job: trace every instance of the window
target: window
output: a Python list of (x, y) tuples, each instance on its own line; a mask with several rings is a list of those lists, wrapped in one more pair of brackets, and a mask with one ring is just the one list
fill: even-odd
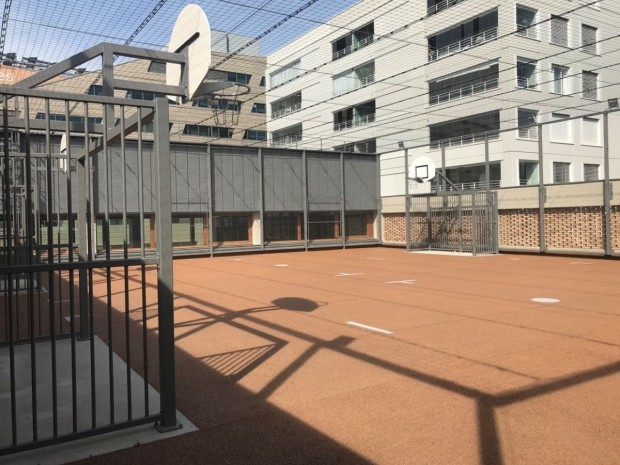
[(244, 215), (234, 216), (225, 216), (213, 215), (213, 238), (215, 242), (245, 241), (249, 241), (249, 227), (250, 229), (249, 217)]
[(584, 117), (582, 127), (582, 144), (589, 145), (601, 145), (600, 136), (600, 119), (594, 118)]
[(472, 96), (498, 87), (499, 79), (499, 66), (497, 61), (470, 68), (438, 78), (429, 82), (429, 105), (434, 105)]
[(526, 185), (534, 185), (538, 184), (539, 180), (539, 175), (538, 162), (525, 160), (519, 160), (519, 185), (523, 186)]
[(600, 165), (596, 164), (584, 164), (584, 181), (598, 181), (599, 177)]
[(354, 106), (346, 108), (340, 111), (334, 112), (334, 131), (339, 131), (354, 127), (362, 126), (375, 122), (375, 116), (376, 106), (374, 100)]
[(332, 57), (334, 61), (374, 42), (374, 22), (372, 22), (332, 42)]
[(376, 139), (371, 139), (362, 141), (351, 143), (334, 147), (333, 150), (337, 152), (356, 153), (376, 153)]
[(553, 123), (549, 125), (550, 127), (550, 140), (553, 142), (561, 142), (568, 143), (572, 142), (571, 125), (571, 121), (566, 119), (570, 117), (568, 115), (556, 113), (552, 113), (552, 117), (551, 119)]
[(230, 82), (249, 85), (251, 77), (251, 75), (241, 73), (233, 72), (227, 72), (227, 80)]
[(520, 109), (518, 111), (518, 124), (519, 130), (518, 134), (519, 138), (534, 140), (538, 139), (538, 126), (530, 126), (537, 122), (538, 111), (534, 110)]
[(582, 94), (583, 98), (598, 100), (598, 74), (592, 72), (582, 71)]
[(262, 76), (260, 80), (259, 86), (261, 87), (265, 87), (265, 80), (266, 80), (265, 76)]
[(568, 73), (568, 68), (566, 67), (556, 65), (552, 65), (552, 72), (553, 76), (552, 87), (552, 92), (558, 94), (566, 94), (570, 92), (567, 85), (568, 81), (567, 77)]
[(357, 67), (351, 70), (334, 77), (333, 80), (333, 91), (334, 95), (340, 95), (366, 86), (374, 82), (375, 70), (375, 63), (373, 61)]
[(148, 68), (148, 72), (150, 72), (160, 74), (165, 74), (166, 72), (166, 63), (162, 62), (155, 61), (151, 61)]
[(266, 112), (266, 104), (262, 103), (254, 103), (251, 112), (254, 113), (265, 114)]
[(186, 135), (200, 136), (218, 138), (232, 138), (233, 132), (233, 128), (212, 126), (198, 125), (192, 125), (188, 124), (184, 126), (183, 134)]
[(553, 162), (553, 183), (570, 183), (570, 163), (562, 162)]
[(537, 85), (536, 80), (536, 75), (537, 61), (524, 58), (517, 58), (517, 87), (525, 89), (530, 88), (535, 89)]
[(252, 130), (249, 129), (245, 131), (243, 139), (248, 140), (262, 141), (266, 141), (267, 139), (267, 135), (266, 131)]
[(568, 20), (564, 18), (557, 16), (552, 15), (550, 24), (551, 30), (551, 35), (550, 42), (553, 44), (563, 46), (568, 46)]
[[(49, 116), (49, 120), (52, 121), (66, 121), (66, 118), (64, 114), (58, 114), (50, 113)], [(42, 119), (42, 120), (46, 119), (46, 114), (41, 112), (36, 114), (35, 119)]]
[(516, 10), (516, 33), (522, 36), (532, 38), (538, 38), (538, 34), (536, 24), (536, 19), (537, 11), (532, 9), (517, 5)]
[(499, 138), (500, 122), (500, 111), (495, 111), (489, 113), (474, 115), (461, 119), (451, 121), (435, 125), (429, 126), (430, 134), (430, 142), (431, 148), (439, 148), (442, 144), (447, 147), (485, 141), (485, 132), (489, 139), (495, 139)]
[(92, 86), (91, 84), (88, 90), (88, 95), (103, 95), (103, 86), (101, 85), (97, 85), (93, 84)]
[(302, 100), (301, 91), (292, 95), (286, 97), (275, 102), (271, 104), (271, 115), (272, 119), (275, 119), (283, 117), (295, 112), (301, 110), (302, 104)]
[(226, 99), (197, 99), (192, 102), (192, 106), (204, 108), (212, 108), (225, 110), (229, 110), (238, 112), (241, 110), (242, 102), (235, 101)]
[(597, 53), (597, 28), (583, 24), (581, 30), (582, 46), (582, 51), (586, 53), (596, 55)]
[(282, 67), (278, 70), (270, 74), (270, 84), (271, 88), (281, 85), (294, 79), (298, 77), (301, 73), (300, 65), (302, 60), (298, 59), (293, 62), (287, 65)]

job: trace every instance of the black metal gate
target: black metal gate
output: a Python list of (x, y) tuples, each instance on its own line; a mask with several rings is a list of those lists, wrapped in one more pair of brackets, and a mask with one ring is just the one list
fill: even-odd
[[(4, 419), (0, 434), (0, 455), (156, 421), (163, 429), (176, 427), (174, 364), (172, 256), (168, 104), (165, 99), (140, 102), (111, 97), (66, 95), (52, 92), (0, 87), (1, 144), (0, 179), (0, 410)], [(152, 231), (145, 231), (145, 203), (154, 214), (156, 243), (146, 242)], [(142, 126), (152, 121), (154, 128), (145, 141)], [(113, 233), (124, 246), (112, 253)]]
[(408, 250), (427, 250), (461, 252), (467, 252), (475, 255), (498, 253), (498, 216), (497, 193), (488, 191), (469, 191), (432, 194), (420, 196), (410, 196), (408, 203)]

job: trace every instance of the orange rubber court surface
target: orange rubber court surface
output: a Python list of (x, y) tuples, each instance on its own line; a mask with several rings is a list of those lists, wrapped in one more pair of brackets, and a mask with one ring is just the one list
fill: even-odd
[[(518, 255), (472, 257), (406, 253), (403, 249), (360, 248), (356, 249), (229, 256), (178, 260), (174, 262), (177, 384), (178, 407), (200, 431), (83, 461), (94, 464), (371, 464), (620, 464), (620, 261), (585, 258)], [(559, 299), (557, 303), (535, 303), (534, 298)]]

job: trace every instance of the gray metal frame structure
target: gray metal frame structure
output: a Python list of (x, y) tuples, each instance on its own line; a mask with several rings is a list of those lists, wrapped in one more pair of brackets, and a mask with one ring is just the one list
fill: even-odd
[[(3, 297), (0, 315), (0, 350), (8, 351), (9, 368), (8, 391), (6, 410), (10, 433), (9, 443), (0, 443), (0, 455), (95, 435), (151, 422), (163, 431), (179, 428), (176, 416), (173, 297), (169, 119), (168, 100), (136, 101), (112, 97), (115, 89), (138, 89), (187, 98), (186, 85), (172, 86), (114, 79), (113, 56), (118, 55), (181, 64), (185, 83), (188, 65), (184, 51), (172, 53), (104, 43), (83, 51), (11, 87), (0, 87), (2, 110), (2, 203), (0, 210), (2, 225), (0, 276)], [(147, 254), (142, 240), (138, 256), (129, 256), (127, 236), (128, 161), (125, 148), (127, 137), (138, 143), (137, 164), (141, 170), (147, 160), (154, 174), (154, 185), (146, 187), (140, 174), (135, 188), (142, 203), (147, 188), (154, 192), (157, 246)], [(100, 55), (103, 61), (103, 96), (76, 95), (33, 88)], [(112, 149), (116, 150), (123, 171), (122, 218), (125, 240), (123, 255), (112, 255), (110, 245), (110, 203), (115, 201), (110, 192)], [(105, 174), (105, 218), (102, 225), (105, 254), (97, 256), (93, 239), (95, 220), (92, 171), (97, 159)], [(147, 276), (156, 273), (158, 336), (151, 335), (147, 327)], [(148, 366), (156, 362), (159, 369), (159, 410), (149, 406), (150, 392)], [(153, 122), (154, 150), (148, 161), (142, 151), (142, 127)], [(130, 285), (137, 280), (141, 290), (137, 321), (131, 318)], [(65, 360), (59, 359), (62, 344), (70, 344), (69, 382), (59, 382)], [(64, 133), (67, 143), (66, 154), (52, 153), (52, 138)], [(126, 359), (123, 380), (115, 376), (118, 350)], [(64, 108), (64, 121), (51, 121), (50, 105)], [(81, 123), (71, 119), (71, 108), (82, 105)], [(103, 116), (101, 124), (90, 123), (89, 116), (94, 108)], [(69, 221), (68, 238), (61, 241), (60, 221)], [(123, 290), (112, 292), (112, 280), (122, 275)], [(97, 353), (98, 339), (107, 343), (107, 357)], [(98, 396), (98, 385), (107, 384), (107, 403)], [(134, 371), (142, 372), (141, 397), (136, 388)], [(89, 353), (88, 373), (83, 373), (82, 352)], [(123, 412), (118, 410), (118, 392), (125, 392)], [(33, 107), (42, 108), (44, 118), (33, 118)], [(34, 137), (46, 140), (41, 150), (32, 142)], [(71, 421), (62, 422), (63, 411), (71, 411)], [(115, 294), (123, 295), (122, 304), (117, 305)], [(132, 366), (132, 357), (141, 359), (139, 366)], [(50, 392), (49, 407), (41, 400)], [(51, 425), (46, 421), (48, 407), (52, 415)], [(90, 387), (87, 393), (80, 384), (82, 379)], [(142, 347), (133, 342), (139, 334)], [(62, 160), (67, 174), (60, 174)], [(43, 223), (47, 238), (39, 232)], [(25, 350), (27, 358), (18, 356)], [(140, 235), (144, 238), (142, 221)], [(55, 238), (54, 222), (58, 230)]]

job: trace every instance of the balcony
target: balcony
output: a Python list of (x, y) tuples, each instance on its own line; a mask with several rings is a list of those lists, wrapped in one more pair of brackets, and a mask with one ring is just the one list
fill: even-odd
[(338, 123), (334, 123), (334, 131), (340, 131), (351, 128), (355, 127), (364, 126), (374, 122), (375, 120), (375, 113), (357, 117), (351, 120), (346, 121)]
[(271, 146), (278, 147), (294, 145), (302, 141), (302, 133), (297, 133), (295, 134), (290, 134), (279, 136), (274, 135)]
[(299, 102), (287, 107), (281, 108), (277, 110), (274, 110), (272, 114), (272, 119), (277, 119), (294, 113), (301, 110), (302, 106), (301, 102)]
[(449, 102), (481, 93), (497, 88), (499, 82), (497, 78), (463, 87), (449, 92), (429, 96), (429, 105), (437, 105), (437, 104)]
[(465, 0), (442, 0), (427, 8), (427, 16), (431, 16), (439, 13), (455, 5), (464, 1)]
[(343, 48), (333, 52), (333, 61), (337, 60), (358, 50), (367, 46), (371, 44), (375, 41), (376, 35), (372, 35), (353, 43)]
[(498, 32), (497, 26), (483, 32), (469, 37), (454, 43), (439, 48), (435, 50), (429, 50), (429, 62), (435, 61), (448, 56), (458, 53), (462, 51), (488, 42), (497, 38)]
[[(453, 183), (454, 187), (446, 182), (445, 191), (460, 191), (479, 190), (483, 190), (487, 189), (487, 181), (474, 181), (476, 182)], [(489, 181), (489, 189), (496, 189), (500, 188), (501, 180), (497, 179)], [(431, 186), (431, 192), (437, 192), (441, 190), (438, 187), (438, 183), (433, 183)]]
[(374, 74), (359, 78), (351, 78), (350, 81), (351, 83), (345, 86), (334, 88), (334, 96), (338, 96), (367, 86), (375, 82), (375, 78)]
[(536, 79), (532, 77), (528, 77), (518, 76), (517, 79), (516, 85), (518, 88), (527, 89), (535, 89), (537, 85), (536, 80)]
[(484, 133), (484, 132), (465, 135), (430, 142), (430, 149), (438, 149), (443, 145), (444, 148), (455, 147), (476, 143), (480, 143), (485, 141), (485, 135), (490, 140), (499, 139), (499, 131), (491, 131)]

